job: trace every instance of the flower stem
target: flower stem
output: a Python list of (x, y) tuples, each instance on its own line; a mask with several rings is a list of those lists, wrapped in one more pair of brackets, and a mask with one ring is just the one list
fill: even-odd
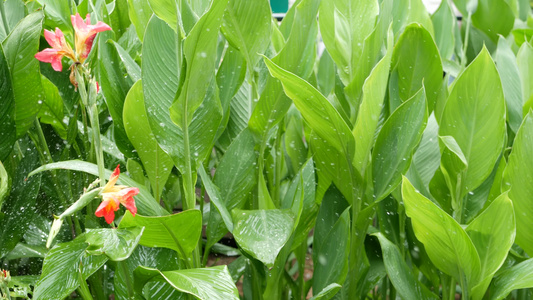
[(82, 274), (81, 270), (80, 269), (78, 273), (79, 275), (79, 279), (80, 285), (78, 289), (77, 289), (81, 297), (86, 300), (93, 300), (92, 294), (91, 294), (86, 281), (83, 277)]

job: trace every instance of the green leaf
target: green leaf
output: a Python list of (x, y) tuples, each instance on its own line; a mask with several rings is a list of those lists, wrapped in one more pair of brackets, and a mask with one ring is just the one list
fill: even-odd
[(5, 198), (9, 193), (10, 189), (9, 184), (9, 177), (10, 177), (7, 173), (1, 161), (0, 162), (0, 210), (1, 212), (2, 205)]
[(233, 234), (237, 242), (242, 249), (252, 256), (265, 264), (269, 268), (273, 267), (276, 257), (291, 235), (294, 223), (294, 217), (291, 211), (274, 209), (266, 210), (247, 210), (234, 209), (232, 212), (234, 224)]
[(495, 42), (498, 40), (498, 35), (507, 36), (513, 28), (515, 17), (509, 5), (506, 1), (490, 0), (478, 0), (477, 8), (475, 12), (472, 16), (472, 24), (479, 29), (480, 29), (485, 33)]
[(132, 227), (134, 228), (112, 229), (87, 229), (85, 236), (85, 241), (89, 246), (86, 251), (93, 255), (100, 255), (104, 254), (113, 261), (121, 261), (128, 258), (138, 244), (144, 230), (144, 227)]
[(215, 206), (223, 221), (228, 231), (231, 232), (233, 231), (233, 223), (230, 215), (227, 208), (220, 195), (220, 192), (217, 186), (214, 185), (211, 179), (207, 174), (204, 169), (205, 168), (200, 167), (198, 173), (200, 174), (202, 182), (209, 196), (210, 201)]
[[(6, 19), (5, 23), (2, 19), (2, 15), (0, 15), (0, 43), (8, 36), (11, 31), (17, 24), (25, 15), (25, 6), (23, 0), (6, 0), (4, 5), (4, 9), (6, 13), (5, 15)], [(4, 23), (7, 24), (8, 28), (5, 28)]]
[(387, 39), (387, 51), (385, 56), (379, 61), (363, 84), (363, 90), (362, 101), (358, 110), (358, 114), (356, 122), (352, 132), (357, 146), (355, 149), (354, 166), (359, 170), (360, 174), (364, 174), (370, 157), (370, 152), (374, 143), (374, 138), (375, 132), (378, 126), (379, 118), (383, 106), (391, 60), (393, 47), (393, 37), (390, 30)]
[[(181, 1), (177, 3), (175, 0), (148, 0), (149, 4), (156, 16), (165, 21), (172, 28), (177, 32), (177, 25), (188, 33), (192, 28), (196, 22), (199, 17), (192, 11), (188, 1)], [(182, 5), (178, 7), (178, 3)]]
[(381, 129), (376, 140), (372, 154), (372, 174), (373, 178), (375, 199), (379, 201), (392, 192), (401, 181), (401, 174), (404, 174), (409, 168), (413, 154), (422, 136), (427, 120), (426, 95), (423, 87), (411, 98), (398, 107), (387, 120)]
[(452, 276), (459, 282), (465, 282), (469, 290), (477, 284), (480, 277), (480, 259), (475, 247), (471, 239), (458, 223), (454, 219), (428, 199), (418, 192), (413, 187), (406, 177), (403, 177), (402, 190), (402, 195), (406, 210), (406, 213), (411, 219), (414, 232), (418, 240), (423, 243), (429, 257), (435, 266), (445, 273)]
[[(250, 197), (254, 188), (257, 184), (256, 167), (257, 154), (254, 150), (255, 144), (253, 136), (249, 130), (245, 130), (235, 139), (221, 159), (216, 171), (213, 181), (220, 191), (220, 198), (223, 202), (228, 212), (236, 208), (242, 208)], [(225, 221), (218, 212), (219, 211), (211, 206), (206, 232), (207, 236), (207, 247), (211, 247), (226, 234), (227, 230), (225, 225)]]
[(321, 291), (310, 299), (311, 300), (328, 300), (332, 298), (341, 288), (342, 286), (338, 284), (334, 283), (327, 286)]
[[(294, 19), (291, 26), (291, 33), (286, 42), (284, 48), (271, 60), (276, 64), (289, 71), (303, 78), (308, 78), (312, 73), (317, 51), (316, 50), (316, 37), (318, 32), (317, 15), (319, 4), (319, 0), (303, 0), (294, 6)], [(280, 122), (285, 115), (291, 104), (288, 98), (283, 93), (281, 86), (278, 81), (273, 78), (268, 77), (258, 102), (257, 102), (250, 118), (249, 125), (250, 129), (256, 134), (264, 138), (272, 128)]]
[(45, 96), (42, 104), (43, 104), (39, 113), (38, 116), (41, 122), (52, 125), (56, 131), (63, 139), (67, 139), (67, 126), (63, 122), (64, 117), (63, 108), (63, 101), (60, 95), (57, 87), (49, 80), (45, 77), (41, 75), (41, 80)]
[(532, 85), (533, 77), (533, 49), (532, 45), (528, 43), (524, 43), (520, 48), (517, 54), (517, 63), (520, 74), (522, 88), (523, 98), (523, 115), (526, 115), (533, 106), (533, 83)]
[(271, 10), (268, 0), (251, 1), (243, 0), (230, 0), (225, 13), (222, 27), (222, 31), (228, 42), (240, 51), (246, 60), (251, 76), (255, 66), (260, 58), (259, 54), (263, 54), (270, 42), (271, 22)]
[(516, 133), (522, 121), (522, 108), (523, 104), (520, 78), (520, 74), (515, 55), (507, 41), (503, 37), (499, 37), (497, 49), (495, 56), (495, 63), (501, 79), (503, 91), (505, 98), (507, 110), (507, 120), (512, 131)]
[(131, 88), (125, 100), (123, 114), (125, 129), (129, 139), (137, 151), (145, 169), (149, 179), (155, 199), (159, 200), (163, 189), (173, 166), (173, 162), (169, 155), (164, 152), (158, 144), (150, 128), (148, 119), (146, 113), (143, 94), (142, 84), (139, 80)]
[(178, 52), (175, 39), (175, 34), (171, 28), (161, 20), (154, 16), (148, 25), (143, 46), (142, 79), (145, 107), (151, 130), (162, 149), (171, 156), (175, 164), (181, 172), (191, 172), (185, 168), (185, 160), (192, 160), (192, 169), (196, 170), (196, 162), (202, 160), (211, 153), (215, 137), (222, 115), (220, 103), (216, 94), (216, 89), (213, 80), (202, 106), (195, 112), (192, 122), (189, 126), (190, 157), (185, 157), (185, 149), (182, 130), (171, 121), (169, 110), (178, 89), (179, 69), (177, 60)]
[(183, 212), (171, 215), (159, 217), (146, 217), (138, 214), (134, 217), (128, 210), (119, 224), (119, 228), (126, 228), (134, 226), (145, 227), (139, 243), (144, 246), (153, 247), (159, 247), (168, 248), (176, 251), (185, 256), (191, 253), (196, 246), (200, 237), (202, 228), (201, 224), (202, 220), (200, 211), (196, 210), (188, 210)]
[(533, 140), (530, 135), (533, 129), (533, 113), (530, 112), (525, 118), (515, 138), (512, 151), (509, 157), (508, 163), (504, 172), (502, 185), (505, 190), (510, 189), (508, 196), (513, 202), (516, 220), (516, 238), (515, 242), (526, 251), (529, 255), (533, 255), (533, 233), (531, 229), (533, 225), (533, 220), (531, 217), (533, 214), (533, 208), (530, 204), (530, 196), (533, 191), (533, 187), (526, 183), (533, 179), (533, 158), (530, 154), (533, 149)]
[(505, 105), (503, 91), (498, 73), (487, 49), (485, 47), (477, 57), (456, 80), (445, 107), (441, 118), (439, 132), (439, 136), (452, 136), (463, 153), (468, 167), (458, 174), (454, 170), (462, 170), (457, 166), (457, 161), (447, 155), (442, 156), (441, 167), (445, 168), (452, 180), (461, 177), (457, 184), (461, 186), (451, 188), (452, 191), (458, 191), (457, 199), (462, 198), (466, 193), (475, 189), (489, 176), (502, 150), (506, 132), (505, 127)]
[(346, 201), (337, 189), (332, 185), (325, 194), (317, 216), (313, 246), (313, 261), (314, 265), (313, 288), (315, 292), (315, 296), (332, 283), (343, 284), (348, 273), (348, 266), (347, 262), (349, 258), (350, 248), (350, 210)]
[[(351, 177), (349, 180), (344, 179), (344, 185), (338, 187), (351, 203), (353, 195), (353, 185), (356, 180), (352, 165), (355, 149), (355, 140), (348, 126), (339, 114), (327, 99), (317, 90), (307, 82), (301, 78), (281, 68), (269, 59), (265, 58), (265, 62), (271, 74), (282, 82), (284, 90), (287, 95), (293, 102), (316, 135), (322, 139), (324, 146), (332, 148), (340, 155), (341, 165), (335, 165), (325, 168), (347, 170)], [(331, 176), (334, 178), (338, 176)]]
[[(15, 247), (28, 229), (30, 224), (36, 213), (36, 203), (38, 194), (41, 184), (41, 176), (27, 177), (29, 172), (38, 165), (38, 155), (34, 149), (32, 154), (27, 154), (19, 164), (14, 174), (10, 193), (3, 204), (2, 211), (5, 215), (0, 223), (0, 239), (3, 243), (0, 243), (0, 259), (7, 254)], [(6, 186), (7, 189), (7, 182), (5, 182)]]
[(227, 266), (218, 266), (209, 268), (177, 270), (173, 271), (161, 271), (154, 269), (140, 266), (134, 271), (135, 281), (135, 288), (136, 292), (141, 293), (145, 284), (150, 281), (166, 281), (175, 289), (193, 296), (201, 300), (228, 300), (233, 299), (238, 300), (239, 296), (238, 291), (228, 271)]
[(16, 133), (18, 137), (22, 136), (30, 127), (40, 109), (42, 103), (45, 95), (41, 83), (41, 76), (39, 70), (39, 63), (34, 57), (39, 48), (39, 42), (42, 29), (43, 16), (43, 12), (36, 12), (27, 16), (19, 22), (10, 34), (3, 42), (4, 53), (10, 73), (10, 79), (14, 100), (14, 118), (16, 126)]
[(434, 30), (432, 22), (425, 6), (421, 0), (400, 0), (393, 2), (392, 15), (393, 13), (392, 19), (394, 20), (393, 25), (393, 31), (396, 37), (403, 31), (405, 27), (412, 23), (419, 23), (433, 36)]
[(132, 80), (133, 82), (137, 82), (141, 77), (141, 70), (139, 66), (124, 48), (114, 41), (112, 41), (116, 49), (119, 56), (125, 67), (128, 74)]
[(383, 258), (389, 279), (390, 279), (399, 295), (404, 299), (439, 299), (437, 295), (433, 294), (427, 287), (419, 282), (413, 273), (411, 269), (406, 263), (398, 247), (387, 239), (382, 233), (379, 232), (374, 234), (379, 240), (383, 254)]
[[(98, 168), (95, 164), (87, 162), (75, 160), (70, 161), (65, 161), (44, 165), (32, 171), (28, 176), (29, 177), (44, 171), (60, 169), (85, 172), (98, 177)], [(136, 203), (139, 213), (146, 215), (152, 215), (156, 216), (161, 215), (166, 215), (169, 213), (162, 208), (159, 204), (143, 186), (138, 186), (140, 192), (135, 198)], [(137, 186), (136, 182), (122, 173), (119, 178), (118, 183), (123, 185), (132, 187)], [(111, 175), (112, 171), (105, 170), (106, 178)]]
[(506, 270), (498, 275), (495, 279), (493, 284), (493, 288), (491, 288), (491, 300), (497, 300), (503, 299), (512, 291), (518, 289), (530, 288), (533, 287), (533, 272), (530, 271), (533, 267), (533, 258), (530, 258)]
[(394, 111), (400, 104), (412, 97), (424, 86), (426, 94), (429, 112), (433, 111), (441, 84), (443, 71), (438, 48), (429, 32), (419, 24), (412, 24), (407, 26), (395, 46), (392, 58), (391, 75), (389, 83), (390, 111)]
[(116, 35), (117, 40), (124, 34), (131, 23), (128, 12), (128, 5), (127, 0), (114, 0), (114, 9), (110, 12), (109, 19), (110, 23), (109, 24), (113, 29)]
[(451, 6), (449, 0), (443, 0), (435, 13), (431, 17), (433, 24), (435, 32), (435, 41), (439, 50), (441, 58), (449, 61), (454, 53), (455, 39), (454, 33), (456, 21), (456, 18)]
[(73, 292), (80, 284), (80, 280), (84, 280), (94, 273), (107, 261), (107, 257), (103, 256), (97, 256), (92, 259), (86, 257), (86, 250), (88, 246), (84, 241), (83, 236), (67, 243), (58, 244), (49, 251), (43, 263), (43, 267), (40, 280), (35, 287), (33, 297), (36, 299), (63, 299)]
[[(53, 29), (57, 27), (61, 29), (65, 34), (65, 36), (68, 40), (70, 33), (73, 33), (71, 19), (71, 10), (69, 0), (40, 0), (36, 2), (38, 2), (43, 6), (45, 15), (45, 26), (48, 28)], [(84, 14), (81, 18), (85, 18)]]
[(148, 23), (153, 13), (148, 0), (128, 0), (128, 8), (129, 17), (134, 26), (140, 41), (143, 42), (144, 38), (145, 31)]
[(0, 102), (0, 128), (3, 128), (0, 131), (0, 161), (5, 161), (5, 160), (11, 152), (12, 148), (16, 141), (15, 106), (13, 91), (8, 64), (4, 55), (3, 47), (0, 44), (0, 78), (4, 78), (0, 83), (0, 99), (3, 99)]
[(493, 276), (496, 272), (503, 264), (511, 247), (514, 242), (516, 229), (513, 205), (507, 194), (508, 193), (504, 193), (497, 198), (478, 216), (468, 225), (465, 230), (470, 237), (479, 255), (481, 264), (480, 283), (472, 289), (472, 298), (482, 299), (490, 283)]
[(173, 122), (183, 130), (186, 130), (192, 119), (195, 111), (202, 103), (214, 76), (214, 67), (217, 60), (216, 52), (218, 32), (222, 22), (222, 17), (227, 4), (228, 0), (213, 1), (209, 11), (200, 18), (184, 41), (183, 50), (187, 66), (183, 84), (180, 87), (179, 94), (170, 108), (170, 115)]
[(363, 1), (339, 0), (323, 0), (320, 5), (319, 18), (320, 32), (325, 45), (328, 51), (338, 68), (339, 76), (346, 87), (355, 77), (362, 56), (364, 39), (373, 32), (379, 10), (379, 4), (377, 0)]

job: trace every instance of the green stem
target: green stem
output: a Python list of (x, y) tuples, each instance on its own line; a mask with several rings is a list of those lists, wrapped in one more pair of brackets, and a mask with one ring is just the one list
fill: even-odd
[(91, 123), (93, 140), (93, 144), (96, 154), (96, 159), (98, 167), (98, 171), (100, 179), (100, 185), (103, 186), (105, 185), (105, 167), (104, 162), (102, 142), (100, 132), (99, 118), (98, 114), (98, 110), (96, 102), (89, 107), (89, 115)]
[(81, 297), (86, 300), (93, 300), (92, 294), (91, 294), (86, 281), (83, 277), (82, 274), (81, 270), (78, 272), (80, 285), (78, 289), (77, 289)]
[(461, 66), (461, 67), (465, 67), (467, 58), (466, 57), (466, 53), (469, 41), (469, 36), (471, 24), (471, 20), (472, 14), (473, 13), (469, 12), (468, 13), (466, 24), (465, 37), (462, 51)]

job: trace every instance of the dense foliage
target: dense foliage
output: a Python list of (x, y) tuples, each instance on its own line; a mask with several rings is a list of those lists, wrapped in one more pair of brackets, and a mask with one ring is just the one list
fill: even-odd
[(0, 298), (63, 299), (302, 299), (457, 299), (533, 299), (533, 274), (533, 16), (531, 3), (527, 0), (447, 0), (430, 16), (420, 0), (297, 0), (280, 23), (273, 18), (268, 0), (0, 0)]

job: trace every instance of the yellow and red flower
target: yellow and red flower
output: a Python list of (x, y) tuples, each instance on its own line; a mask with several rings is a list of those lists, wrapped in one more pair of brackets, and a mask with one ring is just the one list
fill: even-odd
[(61, 59), (65, 56), (75, 61), (76, 61), (75, 55), (70, 45), (65, 40), (63, 32), (59, 28), (55, 28), (55, 32), (46, 30), (45, 29), (44, 34), (45, 38), (49, 44), (53, 48), (47, 48), (42, 51), (35, 54), (35, 58), (43, 62), (50, 63), (55, 71), (62, 71), (62, 66)]
[(119, 177), (120, 173), (119, 164), (112, 174), (108, 182), (101, 193), (103, 200), (94, 214), (98, 217), (104, 217), (107, 223), (110, 224), (114, 221), (115, 213), (119, 208), (119, 203), (124, 206), (135, 216), (137, 209), (135, 205), (135, 201), (133, 197), (139, 193), (139, 189), (135, 187), (131, 187), (115, 185)]
[(111, 30), (110, 26), (100, 21), (98, 21), (95, 25), (91, 25), (90, 14), (87, 14), (85, 23), (78, 12), (76, 15), (71, 15), (71, 21), (75, 31), (75, 36), (76, 52), (78, 55), (80, 61), (82, 64), (89, 54), (91, 50), (93, 43), (97, 33), (104, 31)]

